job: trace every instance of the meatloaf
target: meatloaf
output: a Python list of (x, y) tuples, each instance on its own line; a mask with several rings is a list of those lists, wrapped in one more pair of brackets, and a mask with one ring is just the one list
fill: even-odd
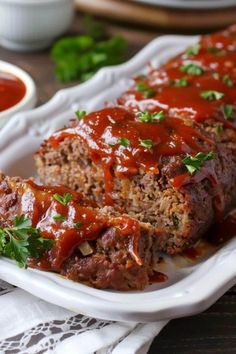
[(180, 252), (200, 238), (213, 221), (220, 220), (224, 215), (236, 202), (236, 111), (236, 26), (219, 33), (203, 37), (200, 42), (158, 69), (152, 68), (146, 76), (142, 75), (135, 78), (133, 86), (119, 97), (116, 102), (99, 111), (86, 114), (78, 112), (78, 120), (71, 121), (68, 127), (58, 131), (43, 143), (35, 157), (38, 173), (44, 184), (61, 184), (83, 193), (101, 206), (112, 205), (120, 211), (126, 213), (142, 222), (149, 223), (154, 227), (161, 227), (169, 234), (161, 249), (170, 254)]
[(117, 214), (111, 207), (97, 208), (94, 203), (87, 200), (78, 193), (64, 187), (48, 187), (36, 185), (33, 181), (7, 177), (0, 174), (0, 227), (12, 227), (15, 217), (23, 216), (32, 221), (32, 226), (39, 230), (41, 237), (54, 240), (52, 248), (48, 250), (39, 258), (28, 258), (28, 264), (32, 267), (57, 272), (68, 278), (99, 288), (110, 288), (122, 290), (142, 289), (149, 284), (150, 279), (158, 266), (158, 254), (165, 237), (165, 233), (149, 224), (141, 223), (125, 214)]

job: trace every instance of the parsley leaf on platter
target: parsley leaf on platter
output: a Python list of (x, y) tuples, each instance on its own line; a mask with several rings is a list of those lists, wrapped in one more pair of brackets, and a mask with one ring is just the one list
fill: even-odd
[(214, 154), (212, 151), (207, 154), (205, 154), (201, 152), (197, 153), (195, 156), (187, 155), (182, 161), (185, 166), (190, 173), (190, 174), (194, 174), (195, 172), (200, 170), (206, 160), (207, 161), (212, 160), (214, 156)]
[(16, 216), (12, 227), (5, 227), (0, 230), (0, 254), (8, 257), (15, 260), (19, 267), (27, 268), (27, 259), (30, 257), (34, 258), (38, 258), (42, 256), (44, 252), (52, 247), (54, 243), (54, 240), (43, 238), (40, 235), (40, 230), (36, 228), (32, 227), (31, 220), (25, 217), (26, 215)]

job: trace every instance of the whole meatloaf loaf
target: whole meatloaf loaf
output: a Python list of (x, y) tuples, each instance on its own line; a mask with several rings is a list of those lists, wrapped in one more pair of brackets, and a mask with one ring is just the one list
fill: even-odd
[[(1, 174), (0, 179), (0, 224), (2, 229), (7, 227), (10, 232), (14, 231), (15, 240), (26, 242), (25, 233), (30, 222), (30, 237), (35, 237), (35, 231), (39, 231), (40, 238), (53, 240), (51, 248), (45, 250), (42, 255), (36, 254), (36, 241), (34, 241), (31, 258), (27, 258), (27, 264), (38, 269), (56, 272), (61, 274), (68, 278), (99, 288), (110, 288), (122, 290), (142, 289), (149, 284), (151, 277), (153, 277), (158, 266), (158, 256), (161, 245), (165, 238), (165, 234), (161, 230), (140, 222), (126, 215), (118, 214), (110, 207), (99, 209), (91, 202), (87, 200), (78, 193), (64, 187), (48, 187), (36, 185), (33, 181), (7, 177)], [(20, 261), (18, 253), (14, 258), (11, 252), (6, 252), (7, 255)], [(20, 229), (19, 220), (24, 223)]]
[(236, 66), (236, 26), (222, 32), (203, 37), (200, 42), (158, 69), (152, 68), (147, 76), (139, 76), (134, 79), (134, 85), (118, 99), (115, 105), (87, 114), (78, 111), (78, 120), (71, 121), (68, 127), (58, 131), (43, 143), (35, 157), (38, 173), (42, 181), (47, 184), (62, 184), (81, 192), (94, 200), (100, 205), (111, 205), (139, 220), (165, 229), (168, 235), (162, 249), (170, 254), (178, 253), (193, 243), (202, 235), (213, 222), (219, 220), (236, 202)]

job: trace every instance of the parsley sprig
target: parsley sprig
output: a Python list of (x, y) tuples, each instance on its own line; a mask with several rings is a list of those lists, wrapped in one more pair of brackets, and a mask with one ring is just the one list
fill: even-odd
[(232, 120), (230, 121), (234, 120), (235, 117), (234, 116), (233, 106), (229, 104), (224, 104), (226, 105), (223, 105), (220, 107), (224, 117), (227, 120)]
[(126, 138), (122, 137), (118, 138), (118, 144), (123, 145), (121, 146), (128, 147), (130, 144), (130, 140)]
[(165, 115), (163, 111), (156, 112), (152, 113), (147, 111), (148, 110), (145, 110), (138, 113), (138, 119), (142, 122), (146, 122), (144, 123), (150, 122), (159, 121), (159, 122), (164, 120), (165, 119)]
[(204, 70), (201, 66), (194, 63), (187, 63), (189, 64), (185, 64), (180, 67), (180, 69), (181, 71), (186, 73), (190, 75), (201, 75), (204, 71)]
[(209, 101), (218, 100), (219, 100), (225, 96), (225, 94), (217, 91), (212, 90), (208, 90), (206, 91), (202, 91), (200, 94), (201, 97)]
[(194, 45), (186, 50), (186, 52), (187, 56), (191, 56), (196, 55), (199, 53), (200, 49), (200, 44), (198, 43)]
[(85, 111), (76, 111), (75, 113), (78, 120), (80, 120), (84, 118), (86, 116), (87, 112)]
[(150, 139), (139, 139), (140, 146), (141, 146), (147, 149), (151, 149), (153, 146), (153, 141)]
[(226, 51), (222, 49), (215, 47), (208, 47), (207, 50), (209, 53), (214, 54), (218, 56), (222, 56), (226, 55)]
[(53, 219), (56, 221), (62, 222), (66, 220), (66, 217), (60, 214), (57, 214), (53, 216)]
[(229, 75), (227, 74), (225, 75), (224, 75), (222, 80), (224, 84), (225, 84), (229, 87), (232, 87), (233, 86), (233, 82)]
[(64, 193), (64, 195), (63, 196), (57, 193), (53, 195), (53, 198), (60, 203), (65, 206), (73, 199), (73, 197), (71, 193)]
[(183, 77), (183, 78), (171, 80), (170, 83), (172, 85), (178, 87), (187, 87), (189, 83), (188, 80), (188, 79)]
[(143, 82), (139, 82), (136, 87), (137, 89), (137, 91), (141, 92), (143, 94), (144, 98), (149, 98), (153, 96), (154, 96), (155, 92), (153, 89), (148, 86)]
[(16, 261), (19, 267), (27, 268), (27, 260), (29, 257), (34, 258), (40, 258), (46, 250), (50, 249), (54, 245), (54, 240), (43, 238), (40, 235), (40, 230), (36, 228), (32, 227), (32, 223), (30, 219), (26, 218), (24, 215), (14, 217), (13, 226), (11, 227), (7, 227), (0, 229), (0, 254), (8, 257)]
[(212, 151), (207, 154), (205, 154), (201, 152), (197, 153), (195, 156), (187, 155), (182, 161), (185, 166), (190, 173), (190, 174), (194, 174), (197, 171), (199, 171), (206, 161), (212, 160), (214, 156), (214, 154)]

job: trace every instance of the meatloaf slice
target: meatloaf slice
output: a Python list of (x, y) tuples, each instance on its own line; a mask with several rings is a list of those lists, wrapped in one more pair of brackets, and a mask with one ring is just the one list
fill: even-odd
[[(224, 214), (235, 202), (236, 196), (236, 135), (234, 130), (225, 129), (219, 137), (215, 132), (214, 122), (210, 125), (199, 128), (202, 138), (197, 138), (199, 151), (203, 149), (214, 150), (214, 159), (205, 163), (204, 169), (189, 177), (188, 183), (178, 187), (173, 184), (174, 179), (180, 176), (185, 176), (187, 171), (182, 162), (185, 154), (164, 157), (159, 160), (158, 173), (150, 171), (147, 172), (141, 168), (132, 176), (124, 177), (117, 174), (119, 165), (115, 161), (110, 169), (113, 185), (110, 194), (115, 206), (141, 221), (151, 223), (154, 227), (161, 226), (168, 234), (168, 238), (162, 249), (170, 254), (181, 251), (196, 241), (207, 229), (220, 212)], [(70, 128), (57, 132), (43, 144), (36, 156), (37, 171), (44, 184), (61, 184), (81, 192), (101, 205), (104, 203), (106, 173), (101, 159), (95, 159), (91, 147), (94, 140), (90, 143), (90, 138), (84, 139), (83, 134), (85, 125), (90, 115), (83, 122), (79, 122), (78, 126)], [(106, 109), (109, 118), (116, 120), (117, 108)], [(210, 139), (213, 145), (206, 143), (203, 138)], [(95, 111), (94, 115), (100, 113)], [(119, 109), (122, 116), (122, 109)]]
[(97, 208), (79, 194), (67, 188), (57, 186), (53, 187), (38, 186), (33, 181), (7, 177), (0, 174), (0, 227), (11, 227), (16, 216), (23, 215), (32, 221), (32, 226), (40, 229), (41, 237), (54, 239), (54, 246), (39, 259), (28, 258), (28, 266), (48, 271), (53, 271), (61, 274), (68, 278), (99, 288), (110, 288), (120, 290), (142, 289), (148, 285), (150, 278), (158, 267), (158, 256), (165, 234), (159, 229), (153, 227), (149, 224), (141, 223), (126, 215), (117, 214), (111, 207)]

